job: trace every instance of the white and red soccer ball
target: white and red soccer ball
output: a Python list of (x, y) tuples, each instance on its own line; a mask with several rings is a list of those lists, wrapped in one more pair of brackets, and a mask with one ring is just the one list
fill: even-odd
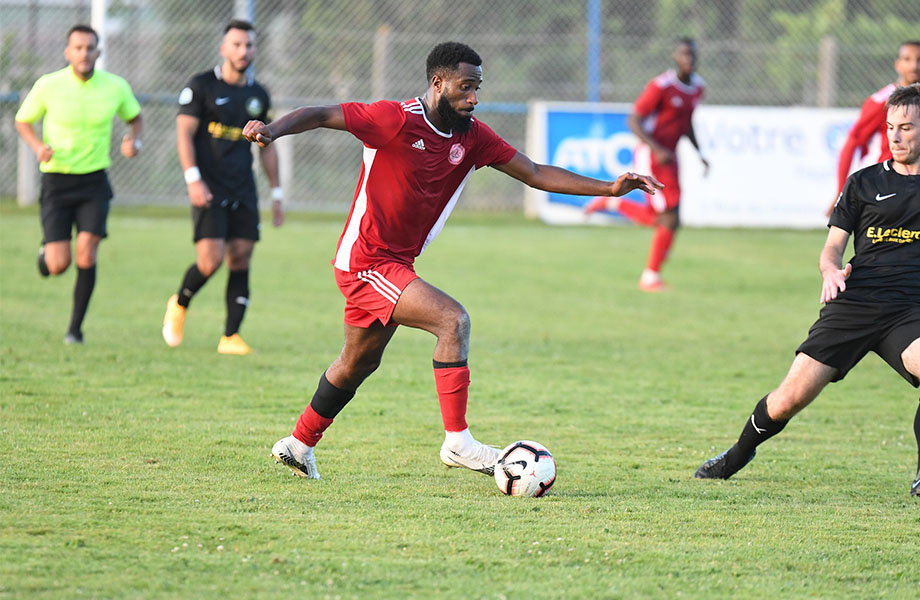
[(504, 494), (512, 496), (537, 497), (543, 496), (554, 484), (556, 476), (556, 467), (554, 458), (546, 447), (534, 441), (523, 440), (512, 443), (501, 451), (500, 457), (495, 466), (494, 475), (497, 486)]

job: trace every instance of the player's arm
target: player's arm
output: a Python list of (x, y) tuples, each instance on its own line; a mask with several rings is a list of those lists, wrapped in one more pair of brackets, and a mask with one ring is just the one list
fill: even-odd
[(276, 228), (284, 223), (284, 202), (283, 191), (281, 187), (279, 172), (279, 160), (277, 151), (274, 145), (260, 147), (260, 160), (264, 171), (269, 181), (272, 192), (272, 202), (273, 224)]
[(199, 118), (185, 114), (178, 114), (177, 119), (177, 150), (180, 163), (187, 185), (187, 190), (191, 204), (200, 207), (205, 206), (214, 198), (205, 182), (201, 179), (201, 175), (197, 165), (194, 144), (194, 137), (199, 124)]
[(822, 287), (821, 302), (824, 303), (836, 298), (838, 294), (846, 289), (845, 281), (850, 275), (852, 268), (850, 264), (842, 265), (843, 256), (850, 235), (848, 231), (832, 225), (819, 259), (819, 268), (821, 272), (823, 281)]
[(637, 138), (648, 146), (661, 164), (668, 164), (674, 160), (674, 153), (670, 150), (662, 146), (642, 127), (641, 118), (636, 112), (632, 112), (627, 118), (627, 124), (630, 130)]
[(613, 182), (589, 178), (555, 166), (534, 163), (530, 158), (518, 151), (509, 162), (501, 165), (493, 165), (496, 169), (530, 186), (547, 192), (591, 196), (621, 196), (636, 188), (653, 195), (657, 189), (662, 189), (663, 185), (653, 177), (629, 172), (622, 174)]
[(35, 131), (32, 123), (17, 120), (15, 123), (16, 130), (19, 135), (32, 150), (36, 154), (38, 161), (42, 163), (47, 162), (53, 157), (53, 149), (49, 146), (39, 137)]
[(121, 146), (121, 153), (128, 158), (132, 158), (137, 155), (141, 148), (141, 137), (143, 129), (143, 122), (141, 114), (139, 112), (138, 115), (127, 122), (130, 128), (130, 133), (126, 134), (123, 138)]
[(708, 175), (709, 165), (708, 160), (704, 157), (697, 140), (692, 122), (691, 121), (686, 135), (688, 139), (698, 152), (699, 156), (704, 168), (704, 176)]
[(884, 119), (884, 113), (879, 111), (879, 106), (871, 97), (864, 102), (857, 119), (847, 136), (839, 155), (837, 169), (838, 189), (833, 201), (827, 212), (828, 216), (832, 210), (837, 198), (842, 190), (854, 161), (857, 149), (866, 147), (872, 137), (878, 129), (880, 119)]
[(342, 130), (346, 129), (344, 114), (340, 105), (329, 105), (325, 106), (312, 106), (297, 108), (269, 124), (258, 121), (249, 121), (243, 129), (243, 135), (248, 141), (257, 143), (263, 147), (282, 136), (300, 133), (319, 128), (324, 128)]

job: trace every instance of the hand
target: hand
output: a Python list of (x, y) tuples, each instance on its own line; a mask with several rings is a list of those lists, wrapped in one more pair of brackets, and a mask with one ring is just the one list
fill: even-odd
[(674, 152), (665, 148), (659, 146), (651, 150), (655, 158), (657, 163), (663, 165), (668, 164), (674, 162), (676, 158)]
[(618, 177), (616, 181), (612, 183), (610, 196), (621, 196), (635, 189), (639, 189), (653, 196), (657, 190), (664, 189), (664, 185), (652, 176), (648, 175), (642, 175), (631, 172), (626, 172)]
[(249, 141), (257, 143), (261, 147), (265, 147), (273, 141), (273, 137), (267, 125), (260, 121), (256, 120), (251, 120), (244, 126), (242, 136)]
[(825, 303), (836, 298), (839, 292), (845, 291), (846, 287), (845, 280), (850, 276), (852, 269), (851, 263), (847, 263), (843, 269), (830, 269), (826, 272), (822, 273), (823, 279), (821, 298), (821, 302)]
[(36, 152), (37, 159), (40, 163), (44, 163), (50, 161), (54, 153), (53, 149), (47, 144), (41, 145)]
[(208, 206), (213, 199), (213, 196), (208, 187), (202, 179), (188, 184), (188, 193), (190, 201), (193, 206), (202, 207)]
[(282, 200), (273, 200), (272, 203), (273, 220), (272, 222), (274, 227), (279, 227), (284, 224), (285, 216), (285, 212)]
[(122, 141), (120, 149), (123, 156), (128, 158), (132, 158), (138, 154), (139, 150), (139, 145), (131, 135), (125, 134)]

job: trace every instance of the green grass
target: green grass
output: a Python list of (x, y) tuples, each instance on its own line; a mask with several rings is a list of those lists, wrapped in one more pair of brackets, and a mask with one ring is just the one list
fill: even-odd
[(793, 421), (745, 470), (726, 483), (692, 479), (699, 462), (731, 445), (756, 401), (779, 382), (820, 306), (816, 263), (824, 232), (689, 230), (680, 232), (667, 273), (673, 292), (645, 296), (635, 288), (650, 235), (640, 228), (552, 228), (507, 215), (457, 215), (417, 265), (420, 275), (462, 301), (472, 316), (470, 424), (474, 435), (488, 444), (535, 438), (553, 450), (559, 469), (557, 484), (546, 499), (503, 497), (489, 477), (441, 467), (436, 456), (442, 437), (430, 363), (434, 339), (423, 331), (400, 330), (378, 369), (328, 432), (317, 452), (322, 481), (303, 481), (269, 459), (271, 443), (290, 432), (321, 374), (342, 346), (342, 302), (329, 265), (344, 218), (299, 215), (278, 231), (266, 226), (254, 259), (251, 302), (242, 333), (258, 353), (248, 357), (221, 357), (214, 352), (223, 324), (223, 271), (201, 291), (189, 311), (183, 346), (168, 350), (159, 335), (163, 309), (193, 255), (187, 212), (115, 210), (101, 252), (97, 287), (84, 328), (86, 347), (65, 347), (62, 342), (70, 310), (74, 271), (48, 281), (37, 277), (33, 260), (40, 236), (36, 210), (2, 206), (0, 219), (0, 598), (183, 598), (206, 597), (322, 598), (915, 597), (920, 586), (920, 502), (907, 494), (917, 458), (911, 428), (918, 394), (873, 354)]

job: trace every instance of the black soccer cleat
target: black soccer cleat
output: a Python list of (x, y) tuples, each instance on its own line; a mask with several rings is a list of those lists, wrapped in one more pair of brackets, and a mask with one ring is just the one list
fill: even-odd
[(37, 267), (39, 272), (42, 277), (48, 277), (50, 274), (50, 270), (49, 270), (45, 260), (45, 248), (43, 244), (38, 251), (37, 260)]
[(732, 449), (732, 448), (713, 458), (706, 461), (698, 468), (694, 475), (695, 478), (706, 479), (728, 479), (738, 471), (748, 464), (756, 456), (756, 450), (752, 452), (748, 458), (743, 463), (736, 467), (730, 465), (727, 456)]
[(910, 489), (910, 496), (920, 497), (920, 470), (918, 470), (917, 477), (913, 482)]

